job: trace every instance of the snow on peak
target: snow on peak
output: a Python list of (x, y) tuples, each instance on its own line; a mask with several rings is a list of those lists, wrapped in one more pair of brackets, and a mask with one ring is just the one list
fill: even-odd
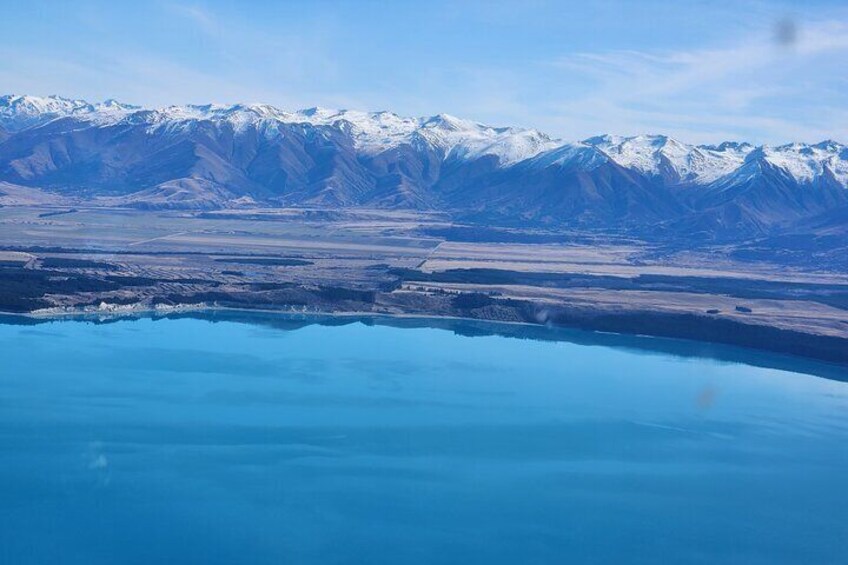
[(762, 158), (769, 163), (786, 171), (799, 182), (810, 183), (825, 174), (826, 168), (841, 185), (848, 187), (848, 149), (843, 145), (831, 140), (827, 140), (813, 145), (797, 143), (788, 144), (775, 147), (763, 146), (762, 151)]
[(73, 100), (53, 95), (46, 97), (42, 97), (23, 95), (5, 95), (0, 97), (0, 124), (7, 130), (14, 131), (38, 125), (57, 118), (77, 113), (89, 113), (94, 111), (94, 107), (82, 100)]
[(495, 127), (445, 114), (421, 118), (404, 117), (388, 111), (370, 112), (316, 107), (290, 112), (265, 104), (213, 104), (172, 106), (156, 109), (146, 109), (111, 100), (95, 103), (55, 96), (2, 95), (0, 99), (0, 128), (13, 132), (41, 125), (57, 119), (72, 117), (98, 125), (125, 123), (170, 131), (192, 129), (202, 122), (225, 123), (238, 132), (253, 128), (270, 137), (281, 134), (281, 125), (301, 124), (335, 129), (350, 137), (358, 151), (370, 156), (406, 145), (434, 152), (444, 159), (469, 160), (490, 156), (496, 157), (501, 167), (532, 159), (537, 164), (593, 167), (610, 160), (622, 166), (675, 184), (694, 185), (709, 184), (738, 170), (747, 159), (762, 159), (784, 170), (801, 183), (810, 183), (826, 174), (848, 188), (848, 148), (832, 139), (811, 145), (797, 143), (773, 147), (755, 147), (749, 143), (727, 142), (716, 145), (689, 145), (664, 135), (613, 136), (604, 134), (578, 143), (565, 143), (532, 129)]
[(93, 110), (102, 113), (125, 113), (137, 111), (142, 107), (123, 103), (122, 103), (114, 99), (108, 99), (104, 101), (93, 105)]
[(676, 181), (695, 184), (707, 184), (735, 170), (743, 163), (745, 155), (753, 148), (748, 144), (738, 144), (728, 143), (717, 146), (693, 146), (663, 135), (642, 135), (627, 137), (605, 135), (586, 139), (584, 143), (591, 145), (602, 151), (618, 164), (627, 168), (631, 168), (652, 176), (676, 177)]
[(498, 134), (492, 142), (486, 141), (474, 147), (468, 149), (477, 156), (488, 155), (496, 155), (499, 159), (499, 164), (503, 166), (514, 164), (561, 146), (561, 142), (556, 141), (544, 134), (535, 130), (516, 130), (510, 129)]
[(544, 151), (552, 149), (562, 144), (553, 140), (546, 135), (535, 130), (518, 128), (492, 127), (469, 120), (461, 119), (445, 114), (440, 114), (430, 118), (423, 122), (418, 132), (431, 146), (444, 152), (447, 157), (459, 159), (474, 159), (489, 155), (497, 157), (501, 166), (510, 165), (535, 156)]
[(351, 110), (336, 110), (316, 107), (288, 114), (281, 120), (288, 123), (305, 123), (315, 126), (333, 127), (341, 130), (350, 135), (356, 145), (366, 153), (376, 153), (382, 150), (397, 146), (405, 142), (418, 126), (418, 120), (413, 118), (404, 118), (390, 112), (367, 112)]
[(121, 103), (111, 99), (96, 104), (92, 104), (84, 100), (70, 99), (54, 95), (43, 97), (24, 95), (2, 95), (0, 99), (0, 126), (10, 131), (16, 131), (44, 124), (53, 120), (71, 116), (96, 122), (109, 122), (141, 108)]
[(403, 117), (391, 112), (366, 112), (350, 110), (332, 110), (321, 108), (312, 108), (287, 115), (282, 121), (340, 128), (352, 137), (357, 147), (367, 154), (375, 154), (404, 145), (419, 146), (423, 144), (449, 158), (468, 159), (491, 155), (497, 156), (501, 165), (508, 165), (533, 156), (557, 145), (549, 137), (537, 131), (514, 128), (495, 128), (446, 114), (440, 114), (427, 118), (415, 118)]
[(564, 169), (592, 170), (612, 160), (607, 154), (591, 144), (583, 142), (561, 144), (532, 158), (528, 163), (535, 168), (546, 168), (554, 166)]

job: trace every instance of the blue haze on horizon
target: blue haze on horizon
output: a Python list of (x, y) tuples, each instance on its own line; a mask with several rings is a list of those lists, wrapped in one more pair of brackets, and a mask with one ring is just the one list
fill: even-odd
[(570, 141), (598, 134), (665, 133), (689, 142), (717, 142), (729, 139), (776, 144), (792, 141), (814, 142), (829, 138), (848, 143), (848, 5), (829, 0), (800, 3), (751, 0), (702, 2), (558, 2), (538, 0), (487, 2), (278, 2), (192, 1), (111, 2), (88, 0), (70, 3), (0, 1), (0, 93), (53, 94), (96, 101), (110, 98), (146, 106), (194, 103), (264, 102), (289, 110), (313, 106), (393, 111), (403, 115), (430, 115), (442, 112), (491, 124), (533, 127)]

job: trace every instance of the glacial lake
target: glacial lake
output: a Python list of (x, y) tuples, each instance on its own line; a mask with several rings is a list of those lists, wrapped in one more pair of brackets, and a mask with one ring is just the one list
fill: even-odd
[(701, 344), (456, 322), (344, 321), (211, 316), (206, 318), (142, 319), (97, 324), (79, 321), (0, 325), (0, 563), (9, 564), (428, 564), (694, 563), (715, 564), (848, 563), (848, 386), (844, 369)]

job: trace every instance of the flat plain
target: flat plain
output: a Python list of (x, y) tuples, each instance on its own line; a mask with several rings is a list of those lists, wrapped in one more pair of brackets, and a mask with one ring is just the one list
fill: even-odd
[(189, 308), (239, 308), (301, 312), (442, 316), (570, 325), (593, 329), (685, 337), (769, 348), (769, 342), (827, 338), (828, 344), (789, 352), (841, 361), (848, 353), (848, 276), (845, 271), (817, 271), (803, 267), (790, 268), (764, 260), (738, 260), (732, 247), (706, 245), (685, 251), (616, 234), (555, 232), (491, 228), (482, 230), (456, 224), (439, 214), (358, 209), (251, 209), (214, 212), (154, 211), (115, 208), (21, 205), (0, 207), (0, 310), (48, 315), (85, 312), (126, 313), (143, 310), (168, 311)]

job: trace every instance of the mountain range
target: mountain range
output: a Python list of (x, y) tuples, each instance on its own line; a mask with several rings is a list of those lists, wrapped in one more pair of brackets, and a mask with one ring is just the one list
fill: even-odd
[(97, 104), (58, 97), (0, 95), (0, 183), (91, 201), (142, 208), (209, 209), (251, 206), (367, 207), (442, 211), (464, 221), (504, 225), (556, 226), (719, 239), (737, 239), (799, 232), (848, 236), (848, 147), (831, 140), (813, 144), (795, 143), (771, 147), (733, 141), (712, 145), (690, 145), (663, 135), (615, 136), (605, 135), (568, 143), (529, 128), (493, 127), (443, 114), (425, 118), (405, 118), (390, 112), (366, 112), (317, 108), (287, 112), (268, 105), (192, 105), (150, 109), (109, 100)]

